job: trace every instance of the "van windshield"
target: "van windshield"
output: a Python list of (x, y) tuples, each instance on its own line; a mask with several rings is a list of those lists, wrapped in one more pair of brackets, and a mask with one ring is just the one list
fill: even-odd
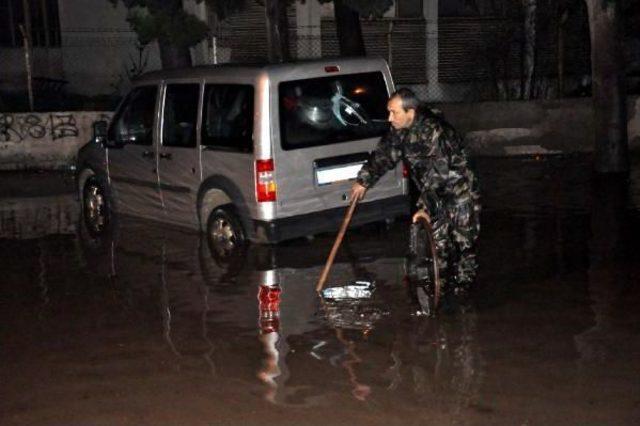
[(338, 143), (347, 141), (381, 136), (388, 128), (386, 104), (388, 93), (381, 71), (283, 82), (279, 84), (281, 145), (283, 149), (287, 150)]

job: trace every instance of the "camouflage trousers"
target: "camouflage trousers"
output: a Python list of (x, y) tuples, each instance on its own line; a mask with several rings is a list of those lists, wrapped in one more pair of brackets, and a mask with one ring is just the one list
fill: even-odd
[[(475, 244), (479, 234), (480, 226), (479, 219), (480, 205), (471, 201), (436, 206), (432, 203), (419, 202), (419, 206), (428, 214), (433, 230), (433, 237), (437, 253), (437, 264), (439, 269), (441, 283), (444, 289), (459, 287), (468, 287), (475, 279), (477, 267), (475, 252)], [(418, 224), (413, 224), (412, 229), (412, 251), (414, 255), (424, 257), (429, 250), (427, 245), (421, 248), (417, 247), (415, 241), (419, 239), (427, 240), (424, 229)]]

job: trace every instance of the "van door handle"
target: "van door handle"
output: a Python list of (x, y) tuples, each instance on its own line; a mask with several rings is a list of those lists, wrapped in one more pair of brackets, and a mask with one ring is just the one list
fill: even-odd
[(161, 159), (165, 159), (170, 160), (172, 159), (172, 154), (170, 153), (160, 153), (160, 155), (159, 155)]
[(154, 154), (154, 152), (152, 151), (143, 151), (142, 153), (142, 157), (145, 158), (153, 158)]

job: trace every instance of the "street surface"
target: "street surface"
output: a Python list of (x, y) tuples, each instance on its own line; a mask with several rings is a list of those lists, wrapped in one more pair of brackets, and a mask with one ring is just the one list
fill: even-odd
[(343, 285), (358, 280), (376, 283), (373, 297), (349, 303), (322, 301), (313, 290), (336, 234), (284, 243), (276, 247), (252, 245), (244, 257), (224, 262), (216, 257), (203, 236), (185, 230), (129, 218), (119, 218), (110, 234), (94, 238), (83, 228), (70, 174), (2, 173), (0, 189), (0, 425), (508, 425), (640, 425), (640, 158), (633, 158), (631, 179), (594, 179), (586, 156), (477, 158), (484, 207), (478, 253), (480, 267), (476, 285), (465, 299), (448, 298), (436, 316), (420, 315), (421, 304), (407, 279), (408, 219), (385, 227), (371, 226), (348, 230), (327, 285)]

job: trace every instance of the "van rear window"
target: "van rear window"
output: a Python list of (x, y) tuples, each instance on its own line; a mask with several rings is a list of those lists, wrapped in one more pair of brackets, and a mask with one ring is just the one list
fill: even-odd
[(338, 143), (354, 140), (381, 136), (388, 128), (386, 108), (388, 93), (382, 72), (372, 72), (290, 81), (279, 83), (281, 145), (283, 149), (288, 150)]

